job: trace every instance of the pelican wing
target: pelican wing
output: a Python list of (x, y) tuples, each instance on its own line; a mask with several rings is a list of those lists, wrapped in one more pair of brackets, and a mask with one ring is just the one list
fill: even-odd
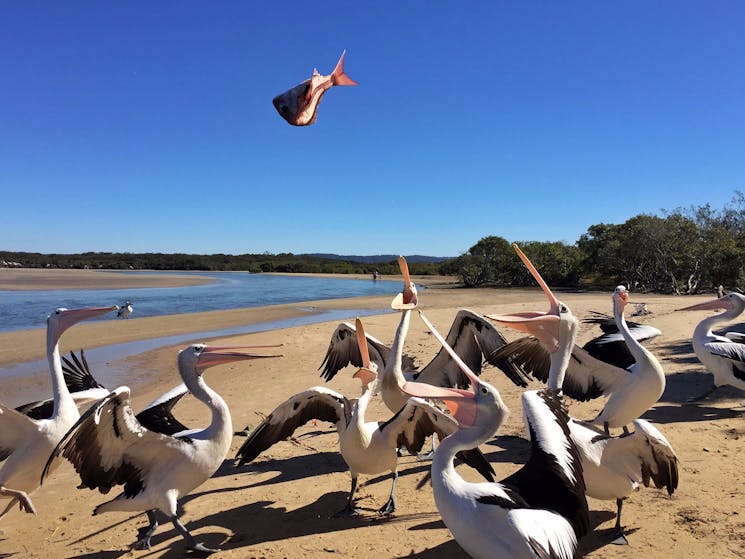
[(175, 453), (183, 454), (185, 447), (192, 444), (189, 439), (178, 439), (149, 431), (137, 421), (130, 405), (130, 392), (128, 387), (119, 387), (86, 411), (60, 442), (50, 456), (42, 474), (44, 480), (52, 462), (60, 455), (68, 459), (79, 474), (84, 487), (95, 488), (106, 494), (114, 485), (124, 485), (124, 495), (131, 497), (139, 493), (145, 486), (144, 472), (152, 470)]
[(34, 420), (23, 414), (15, 410), (0, 403), (0, 462), (4, 460), (27, 439), (35, 436), (37, 432), (37, 426)]
[(80, 357), (76, 356), (74, 352), (70, 352), (70, 360), (66, 357), (62, 356), (63, 366), (62, 366), (65, 382), (70, 392), (75, 392), (97, 388), (104, 388), (93, 376), (84, 353), (84, 349), (80, 349)]
[[(323, 369), (320, 375), (328, 382), (335, 376), (338, 371), (350, 364), (356, 367), (363, 367), (362, 360), (356, 338), (356, 328), (348, 322), (341, 322), (332, 335), (326, 354), (319, 369)], [(370, 360), (378, 366), (378, 370), (382, 371), (390, 353), (390, 348), (372, 336), (366, 335)], [(402, 359), (402, 370), (407, 371), (416, 370), (413, 359), (405, 354)]]
[[(39, 420), (52, 418), (54, 403), (53, 398), (39, 401), (28, 403), (17, 407), (16, 411), (27, 416), (32, 419)], [(100, 399), (107, 396), (109, 392), (103, 388), (93, 388), (71, 393), (71, 395), (78, 407)]]
[(185, 384), (182, 383), (152, 402), (136, 415), (136, 419), (144, 428), (157, 433), (168, 435), (175, 435), (181, 432), (187, 431), (189, 428), (177, 420), (172, 413), (174, 407), (180, 400), (183, 396), (189, 392)]
[(324, 387), (319, 386), (308, 389), (293, 396), (278, 406), (250, 435), (238, 451), (236, 457), (239, 465), (250, 462), (262, 452), (272, 446), (277, 442), (290, 437), (298, 427), (313, 419), (335, 423), (338, 432), (342, 432), (346, 427), (351, 417), (352, 404), (347, 398), (340, 394)]
[[(628, 371), (596, 359), (585, 350), (575, 345), (566, 371), (562, 389), (565, 395), (576, 400), (585, 401), (609, 394), (620, 385), (626, 382)], [(543, 382), (547, 382), (550, 368), (550, 354), (536, 337), (528, 336), (509, 343), (495, 352), (494, 359), (501, 369), (505, 362), (520, 369), (523, 373)]]
[[(582, 347), (595, 358), (618, 367), (625, 369), (633, 365), (635, 361), (621, 333), (620, 333), (613, 317), (599, 312), (594, 312), (592, 317), (587, 318), (582, 322), (598, 324), (604, 334), (589, 341)], [(661, 331), (650, 325), (627, 321), (627, 326), (633, 338), (640, 342), (646, 341), (661, 335)]]
[(745, 344), (745, 333), (737, 331), (728, 331), (723, 335), (732, 341), (738, 343)]
[[(496, 351), (507, 343), (505, 339), (492, 323), (483, 316), (468, 309), (460, 309), (457, 314), (446, 337), (447, 342), (476, 375), (481, 375), (484, 359), (493, 364), (491, 357)], [(470, 385), (470, 381), (444, 349), (440, 348), (434, 359), (415, 376), (415, 380), (437, 386), (466, 388)], [(501, 369), (513, 383), (523, 387), (527, 386), (527, 380), (518, 368), (506, 363)]]
[(631, 480), (638, 484), (644, 484), (647, 488), (652, 481), (657, 488), (665, 488), (670, 496), (677, 489), (679, 478), (678, 465), (679, 461), (673, 449), (662, 433), (648, 421), (642, 419), (638, 419), (633, 422), (635, 431), (627, 435), (609, 438), (603, 441), (606, 445), (601, 458), (602, 462), (617, 471), (621, 471)]
[(704, 345), (706, 350), (713, 354), (721, 356), (740, 364), (745, 363), (745, 344), (734, 342), (711, 342)]
[[(410, 453), (415, 454), (421, 450), (427, 437), (436, 433), (441, 440), (458, 429), (458, 424), (453, 418), (445, 414), (430, 403), (419, 398), (413, 397), (407, 401), (406, 405), (390, 419), (378, 427), (382, 434), (397, 448), (405, 446)], [(489, 481), (494, 481), (494, 471), (481, 452), (477, 448), (459, 452), (457, 456), (467, 464), (475, 469)]]
[(545, 389), (538, 391), (527, 391), (522, 394), (522, 401), (526, 424), (532, 445), (531, 456), (522, 468), (501, 482), (506, 486), (517, 488), (518, 492), (532, 507), (555, 511), (571, 523), (578, 540), (589, 531), (589, 513), (585, 495), (585, 487), (580, 459), (577, 449), (570, 436), (568, 423), (569, 418), (560, 396), (554, 391)]

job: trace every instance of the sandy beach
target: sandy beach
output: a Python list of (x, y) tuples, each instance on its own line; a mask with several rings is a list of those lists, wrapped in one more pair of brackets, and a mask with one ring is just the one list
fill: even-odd
[[(344, 505), (350, 477), (338, 452), (337, 437), (331, 425), (318, 422), (299, 429), (292, 440), (278, 443), (247, 466), (235, 469), (231, 459), (244, 439), (236, 436), (227, 459), (216, 475), (184, 500), (183, 521), (199, 541), (222, 550), (213, 557), (237, 558), (406, 557), (437, 559), (465, 557), (440, 520), (429, 486), (415, 489), (430, 465), (407, 456), (400, 460), (396, 514), (390, 519), (379, 520), (375, 513), (388, 496), (389, 476), (361, 476), (357, 497), (364, 516), (356, 519), (335, 519), (330, 516)], [(643, 416), (657, 424), (676, 450), (680, 461), (680, 486), (672, 498), (657, 489), (643, 489), (626, 500), (622, 517), (631, 546), (609, 546), (609, 532), (615, 521), (615, 502), (589, 499), (593, 532), (581, 544), (588, 557), (607, 558), (636, 557), (742, 557), (745, 553), (745, 521), (742, 517), (744, 475), (742, 471), (743, 393), (726, 387), (698, 405), (682, 406), (687, 397), (705, 392), (713, 383), (691, 351), (690, 336), (704, 313), (674, 311), (710, 296), (687, 298), (632, 294), (633, 300), (646, 302), (652, 313), (639, 319), (660, 328), (664, 334), (647, 345), (664, 365), (668, 385), (659, 403)], [(167, 522), (158, 529), (149, 552), (129, 550), (138, 529), (146, 524), (145, 516), (119, 513), (91, 516), (94, 506), (113, 497), (75, 488), (79, 479), (66, 461), (33, 496), (39, 515), (25, 515), (16, 510), (0, 520), (0, 558), (70, 558), (111, 559), (121, 557), (176, 558), (186, 556), (182, 540)], [(231, 409), (235, 430), (256, 424), (278, 404), (304, 388), (322, 384), (317, 371), (338, 321), (220, 339), (227, 344), (283, 343), (281, 358), (220, 366), (206, 373), (205, 380), (225, 398)], [(62, 351), (149, 337), (189, 328), (193, 331), (266, 320), (298, 311), (296, 304), (191, 315), (140, 319), (76, 326), (62, 339)], [(461, 306), (483, 313), (546, 310), (546, 301), (539, 290), (445, 289), (434, 285), (420, 293), (420, 306), (443, 333)], [(498, 370), (487, 366), (483, 377), (498, 388), (512, 413), (496, 438), (481, 448), (501, 478), (516, 470), (525, 460), (528, 443), (524, 440), (520, 393)], [(178, 347), (161, 347), (126, 360), (140, 382), (134, 401), (136, 410), (179, 381), (174, 362)], [(0, 366), (43, 356), (43, 330), (0, 334)], [(419, 318), (413, 316), (405, 350), (423, 366), (440, 348)], [(593, 310), (610, 312), (611, 293), (561, 293), (560, 297), (580, 319)], [(392, 340), (400, 315), (387, 311), (364, 319), (366, 330), (387, 344)], [(206, 407), (188, 396), (177, 406), (177, 415), (186, 425), (206, 425)], [(383, 308), (390, 302), (386, 296), (312, 303), (330, 308)], [(326, 385), (350, 397), (358, 396), (360, 388), (349, 367)], [(569, 411), (576, 418), (591, 419), (603, 405), (600, 401), (572, 404)], [(380, 401), (375, 401), (367, 417), (385, 420), (390, 416)], [(597, 326), (583, 325), (578, 342), (582, 343), (599, 334)], [(459, 467), (465, 478), (476, 479), (471, 472)], [(509, 340), (519, 336), (515, 332), (502, 330)], [(0, 396), (10, 387), (0, 385)]]

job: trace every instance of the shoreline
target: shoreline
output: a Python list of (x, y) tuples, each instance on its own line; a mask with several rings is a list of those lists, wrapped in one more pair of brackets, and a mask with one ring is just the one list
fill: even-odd
[[(388, 521), (378, 521), (375, 511), (389, 494), (389, 476), (362, 476), (357, 498), (363, 516), (355, 522), (330, 517), (346, 503), (350, 476), (340, 456), (334, 427), (321, 421), (298, 428), (292, 441), (279, 442), (248, 465), (236, 469), (231, 462), (244, 438), (235, 437), (223, 468), (185, 500), (183, 519), (200, 542), (220, 548), (219, 557), (328, 557), (330, 550), (342, 557), (363, 558), (373, 549), (380, 558), (461, 559), (464, 553), (441, 522), (429, 488), (416, 489), (429, 467), (407, 455), (400, 459), (396, 514)], [(676, 309), (710, 297), (642, 296), (653, 314), (630, 319), (659, 327), (664, 334), (646, 345), (664, 365), (668, 385), (660, 401), (643, 417), (654, 422), (672, 444), (680, 460), (680, 486), (671, 499), (662, 491), (644, 488), (627, 498), (622, 520), (636, 555), (665, 558), (740, 557), (745, 553), (745, 531), (737, 514), (744, 502), (738, 488), (745, 479), (739, 468), (742, 392), (727, 388), (695, 406), (684, 406), (687, 397), (704, 392), (712, 382), (689, 348), (692, 329), (707, 314)], [(75, 488), (80, 480), (65, 461), (33, 496), (38, 513), (34, 518), (14, 510), (3, 518), (0, 546), (4, 552), (33, 559), (103, 558), (124, 556), (145, 519), (127, 514), (90, 515), (95, 506), (113, 497)], [(281, 357), (225, 365), (206, 372), (205, 381), (227, 401), (235, 430), (257, 423), (287, 397), (313, 385), (321, 385), (352, 398), (361, 390), (349, 366), (326, 384), (318, 375), (336, 320), (274, 330), (220, 337), (220, 345), (282, 344)], [(431, 289), (420, 292), (420, 306), (444, 335), (458, 308), (466, 307), (483, 314), (546, 309), (546, 300), (539, 289), (507, 290), (481, 289)], [(522, 388), (515, 387), (495, 368), (487, 366), (482, 378), (496, 386), (511, 412), (497, 437), (481, 447), (500, 479), (522, 466), (527, 448), (521, 410)], [(105, 364), (123, 370), (134, 387), (132, 401), (135, 412), (180, 381), (174, 357), (183, 344), (176, 343)], [(589, 500), (593, 532), (582, 542), (583, 551), (598, 559), (624, 559), (632, 548), (609, 545), (616, 509), (615, 501)], [(440, 347), (418, 316), (413, 316), (404, 351), (424, 366)], [(560, 297), (579, 319), (594, 311), (610, 312), (610, 292), (598, 293), (562, 293)], [(147, 557), (161, 559), (183, 555), (183, 540), (167, 523), (158, 529)], [(363, 318), (367, 332), (389, 345), (401, 316), (396, 312), (385, 312)], [(141, 330), (134, 320), (76, 325), (62, 338), (66, 349), (78, 331), (94, 326), (97, 339), (110, 330), (127, 329), (115, 335), (131, 335)], [(206, 407), (192, 397), (185, 397), (175, 409), (178, 420), (191, 427), (203, 426), (210, 417)], [(384, 297), (322, 301), (327, 307), (363, 307), (365, 300), (386, 311), (391, 299)], [(603, 399), (571, 403), (571, 416), (581, 419), (593, 418), (605, 403)], [(190, 315), (177, 315), (158, 326), (158, 318), (147, 328), (163, 336), (167, 328), (182, 327)], [(374, 399), (368, 411), (370, 421), (391, 418), (380, 399)], [(582, 323), (578, 340), (579, 346), (599, 334), (599, 327)], [(217, 325), (250, 311), (238, 310), (209, 313)], [(281, 309), (251, 309), (258, 317)], [(521, 334), (499, 328), (509, 341)], [(458, 466), (460, 473), (472, 481), (471, 472)], [(530, 390), (542, 386), (531, 382)]]

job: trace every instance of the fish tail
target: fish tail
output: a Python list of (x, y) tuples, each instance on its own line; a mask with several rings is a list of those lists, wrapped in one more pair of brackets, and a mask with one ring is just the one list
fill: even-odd
[(334, 70), (331, 75), (333, 85), (345, 85), (349, 86), (358, 85), (358, 83), (349, 77), (344, 71), (343, 67), (345, 52), (347, 51), (343, 51), (341, 56)]

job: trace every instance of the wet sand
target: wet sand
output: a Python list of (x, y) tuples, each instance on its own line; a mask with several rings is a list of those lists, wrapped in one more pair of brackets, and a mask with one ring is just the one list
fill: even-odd
[(212, 278), (204, 276), (190, 275), (171, 275), (158, 273), (148, 274), (135, 274), (112, 271), (87, 270), (14, 268), (0, 268), (0, 290), (45, 290), (68, 289), (120, 289), (158, 287), (180, 287), (204, 284), (214, 282)]
[[(249, 465), (235, 469), (230, 460), (244, 439), (236, 436), (227, 460), (215, 476), (184, 500), (184, 522), (199, 541), (222, 550), (213, 557), (412, 557), (434, 559), (464, 558), (464, 554), (440, 521), (429, 486), (416, 490), (429, 465), (408, 456), (401, 458), (396, 512), (393, 518), (380, 521), (374, 512), (385, 502), (391, 484), (387, 475), (361, 477), (357, 497), (363, 516), (356, 519), (334, 519), (331, 514), (343, 507), (349, 487), (349, 475), (339, 454), (336, 435), (328, 423), (301, 427), (292, 439), (275, 445)], [(680, 487), (671, 499), (657, 489), (641, 489), (624, 504), (623, 519), (631, 545), (626, 548), (607, 544), (615, 518), (615, 502), (589, 500), (593, 533), (583, 541), (583, 550), (592, 557), (742, 557), (745, 553), (745, 522), (742, 518), (744, 474), (742, 470), (743, 393), (727, 387), (697, 405), (680, 405), (690, 396), (704, 392), (713, 383), (694, 356), (689, 342), (694, 325), (707, 314), (674, 310), (709, 297), (634, 296), (634, 300), (646, 302), (653, 314), (638, 319), (656, 326), (664, 333), (648, 345), (662, 363), (667, 375), (667, 388), (660, 402), (643, 417), (657, 423), (680, 457)], [(157, 529), (150, 552), (130, 551), (137, 529), (147, 524), (144, 515), (113, 513), (91, 517), (92, 508), (114, 496), (75, 488), (79, 480), (65, 462), (33, 497), (39, 513), (36, 518), (14, 511), (0, 521), (0, 557), (111, 559), (121, 557), (175, 558), (185, 556), (183, 542), (168, 522)], [(282, 358), (227, 365), (207, 371), (205, 378), (229, 403), (235, 428), (258, 424), (277, 404), (304, 388), (323, 383), (317, 372), (337, 321), (220, 339), (227, 344), (283, 343)], [(63, 350), (79, 347), (82, 338), (94, 343), (157, 335), (198, 323), (197, 330), (227, 325), (236, 320), (270, 318), (274, 312), (292, 312), (284, 308), (267, 308), (121, 321), (77, 326), (63, 337)], [(546, 310), (545, 300), (538, 290), (443, 289), (431, 288), (420, 292), (421, 307), (439, 328), (446, 332), (458, 308), (467, 307), (481, 313)], [(482, 447), (500, 478), (510, 474), (525, 460), (526, 452), (519, 396), (522, 392), (495, 369), (487, 366), (483, 377), (498, 388), (512, 413), (497, 438)], [(136, 410), (179, 381), (175, 366), (176, 347), (163, 347), (126, 360), (141, 384), (133, 402)], [(43, 353), (43, 342), (36, 331), (0, 336), (4, 359), (28, 359)], [(438, 351), (437, 342), (417, 316), (413, 317), (405, 349), (422, 366)], [(579, 318), (593, 310), (610, 311), (610, 293), (568, 293), (559, 295)], [(363, 319), (367, 330), (387, 344), (391, 341), (400, 315), (388, 311)], [(208, 422), (204, 406), (189, 396), (176, 407), (179, 420), (197, 427)], [(347, 367), (325, 386), (351, 397), (359, 395), (359, 385)], [(317, 303), (339, 308), (387, 307), (389, 298), (379, 297)], [(594, 417), (604, 402), (572, 403), (571, 415), (585, 419)], [(384, 420), (389, 416), (381, 402), (374, 401), (367, 418)], [(582, 325), (580, 344), (600, 333), (596, 326)], [(458, 466), (463, 476), (476, 480), (472, 473)], [(519, 334), (502, 330), (510, 340)]]

